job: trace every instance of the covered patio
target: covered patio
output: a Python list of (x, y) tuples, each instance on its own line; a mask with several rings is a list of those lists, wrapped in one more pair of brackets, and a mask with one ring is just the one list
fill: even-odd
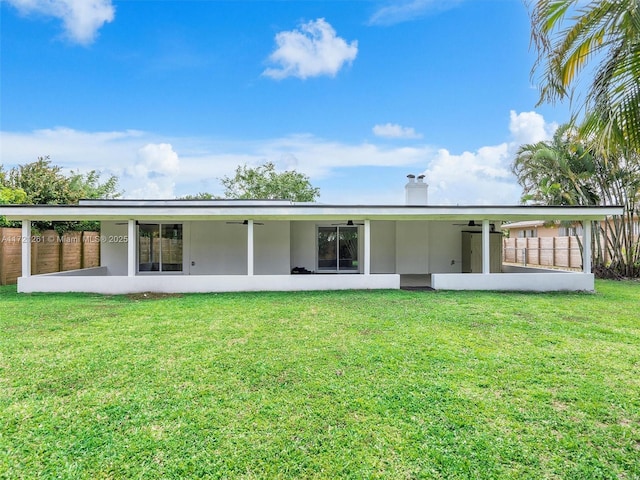
[[(79, 205), (1, 206), (0, 213), (9, 219), (21, 221), (23, 239), (31, 238), (31, 222), (39, 221), (97, 220), (101, 222), (101, 266), (95, 268), (42, 275), (30, 275), (30, 241), (22, 242), (23, 275), (18, 281), (18, 292), (88, 292), (115, 294), (152, 291), (169, 293), (202, 292), (373, 289), (398, 289), (403, 284), (425, 283), (437, 290), (594, 290), (594, 278), (591, 272), (591, 223), (622, 212), (619, 207), (444, 206), (416, 205), (351, 206), (282, 201), (174, 200), (83, 200)], [(500, 237), (501, 222), (531, 220), (578, 220), (584, 224), (582, 240), (583, 272), (568, 272), (502, 266), (493, 247), (492, 237)]]

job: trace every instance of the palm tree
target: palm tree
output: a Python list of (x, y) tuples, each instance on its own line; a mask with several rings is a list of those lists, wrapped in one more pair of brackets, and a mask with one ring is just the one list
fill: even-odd
[[(585, 112), (581, 129), (586, 138), (594, 139), (602, 150), (608, 152), (621, 148), (626, 151), (640, 152), (640, 0), (593, 0), (586, 4), (583, 0), (532, 0), (534, 4), (532, 14), (532, 39), (538, 51), (538, 58), (532, 72), (541, 71), (541, 102), (570, 98), (578, 108)], [(576, 87), (580, 75), (590, 73), (584, 70), (589, 66), (593, 69), (592, 80), (583, 99), (578, 97)]]
[(570, 125), (566, 124), (560, 127), (555, 133), (552, 141), (521, 145), (512, 164), (512, 171), (516, 176), (523, 189), (522, 203), (528, 203), (554, 205), (596, 205), (600, 200), (595, 188), (594, 177), (596, 166), (593, 155), (578, 141)]
[(512, 170), (523, 189), (522, 202), (549, 205), (624, 205), (624, 213), (598, 225), (593, 231), (594, 251), (594, 265), (601, 272), (611, 272), (630, 277), (640, 275), (640, 241), (634, 229), (640, 215), (640, 162), (637, 155), (633, 157), (610, 154), (606, 157), (595, 154), (584, 145), (569, 124), (559, 127), (551, 141), (521, 145), (512, 165)]

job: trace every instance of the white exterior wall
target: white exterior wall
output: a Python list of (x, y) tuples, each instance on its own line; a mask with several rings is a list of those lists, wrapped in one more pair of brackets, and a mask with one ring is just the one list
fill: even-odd
[(371, 274), (390, 273), (395, 273), (396, 265), (396, 221), (371, 221)]
[(429, 222), (425, 221), (409, 221), (405, 222), (396, 222), (396, 273), (403, 274), (424, 274), (429, 273)]
[[(197, 275), (245, 275), (247, 271), (247, 226), (219, 221), (183, 222), (183, 242), (184, 274)], [(256, 275), (281, 275), (290, 273), (291, 253), (291, 242), (290, 221), (274, 221), (254, 226), (254, 266)], [(101, 265), (106, 266), (110, 276), (127, 276), (127, 243), (120, 240), (127, 236), (127, 224), (122, 222), (103, 221), (101, 225)], [(311, 243), (303, 241), (299, 246), (300, 253), (309, 258), (309, 269), (314, 269), (315, 227), (313, 223), (303, 222), (304, 238), (311, 236)]]
[(108, 272), (107, 267), (91, 267), (91, 268), (71, 270), (62, 272), (56, 272), (52, 274), (44, 274), (41, 276), (54, 275), (57, 277), (60, 276), (67, 277), (65, 276), (74, 277), (104, 277), (108, 276)]
[(429, 245), (431, 246), (429, 254), (429, 261), (431, 273), (460, 273), (462, 270), (462, 260), (461, 256), (462, 246), (462, 238), (461, 227), (451, 224), (454, 222), (432, 222), (430, 230), (430, 240)]
[(128, 231), (128, 226), (126, 221), (122, 222), (102, 221), (100, 233), (100, 257), (101, 265), (107, 267), (108, 274), (114, 276), (126, 276), (128, 271), (128, 245), (126, 241), (122, 241), (127, 237)]
[(317, 269), (316, 260), (316, 224), (313, 222), (291, 222), (290, 229), (290, 245), (291, 249), (290, 258), (290, 268), (299, 267), (305, 268), (310, 271), (314, 271)]
[(275, 221), (273, 222), (264, 222), (264, 225), (254, 225), (254, 273), (257, 275), (285, 275), (290, 273), (290, 244), (291, 240), (290, 225), (291, 222), (285, 221)]
[[(265, 221), (254, 229), (255, 277), (247, 276), (247, 226), (207, 221), (184, 222), (184, 236), (185, 274), (147, 275), (127, 276), (127, 243), (122, 241), (127, 233), (127, 224), (106, 220), (102, 224), (101, 259), (103, 266), (95, 269), (19, 278), (19, 292), (92, 292), (110, 294), (151, 291), (162, 292), (199, 292), (319, 290), (399, 288), (400, 273), (431, 273), (432, 287), (436, 289), (467, 290), (522, 290), (527, 291), (594, 290), (594, 275), (588, 274), (513, 268), (499, 274), (460, 274), (461, 227), (445, 221), (372, 221), (371, 226), (371, 257), (372, 275), (289, 275), (290, 269), (294, 265), (316, 270), (316, 222)], [(192, 258), (196, 265), (190, 266)]]
[(212, 276), (208, 275), (148, 275), (129, 277), (95, 276), (78, 276), (50, 274), (27, 277), (19, 277), (18, 282), (18, 292), (24, 293), (39, 292), (85, 292), (105, 294), (121, 294), (147, 292), (174, 293), (238, 292), (245, 291), (300, 291), (370, 289), (400, 289), (400, 275), (257, 275), (253, 276), (227, 275)]
[[(335, 222), (291, 222), (290, 230), (291, 232), (291, 241), (290, 246), (291, 252), (290, 256), (291, 260), (291, 268), (298, 267), (303, 267), (310, 271), (317, 271), (317, 226), (331, 226), (340, 221)], [(359, 240), (358, 243), (358, 255), (359, 263), (358, 272), (363, 274), (364, 268), (364, 225), (358, 225)], [(393, 274), (393, 271), (388, 272)]]
[(191, 275), (247, 275), (247, 225), (231, 224), (221, 221), (210, 222), (206, 221), (185, 223), (185, 229), (189, 229), (189, 234), (184, 236), (190, 238), (189, 247), (184, 252), (189, 268), (187, 272)]
[(572, 272), (550, 273), (544, 273), (512, 273), (478, 274), (469, 273), (459, 274), (433, 274), (431, 278), (432, 289), (440, 290), (477, 290), (500, 291), (594, 291), (594, 274), (576, 273)]

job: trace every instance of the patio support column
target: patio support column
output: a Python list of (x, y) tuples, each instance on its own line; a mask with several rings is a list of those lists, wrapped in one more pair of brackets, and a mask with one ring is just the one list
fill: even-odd
[(22, 239), (21, 237), (22, 244), (21, 248), (22, 252), (22, 277), (31, 277), (31, 220), (23, 220), (22, 223)]
[(591, 221), (583, 221), (583, 236), (582, 240), (583, 246), (583, 273), (590, 274), (592, 269), (592, 262), (591, 235), (592, 225)]
[(127, 249), (128, 253), (127, 258), (127, 275), (131, 277), (135, 276), (136, 268), (136, 243), (137, 239), (136, 224), (135, 220), (130, 219), (128, 222)]
[(482, 223), (482, 274), (490, 274), (490, 227), (489, 220), (483, 220)]
[(368, 220), (364, 220), (364, 275), (370, 275), (370, 259), (371, 255), (370, 253), (371, 239), (370, 220), (366, 219)]
[(254, 276), (254, 220), (248, 220), (247, 225), (247, 276)]

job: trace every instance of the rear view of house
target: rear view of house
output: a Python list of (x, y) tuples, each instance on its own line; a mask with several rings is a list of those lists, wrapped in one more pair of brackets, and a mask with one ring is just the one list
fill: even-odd
[(78, 205), (17, 205), (0, 207), (0, 213), (9, 219), (22, 221), (23, 238), (31, 237), (31, 221), (96, 220), (101, 222), (99, 267), (45, 275), (30, 275), (30, 241), (23, 242), (23, 275), (18, 282), (19, 292), (52, 292), (75, 291), (111, 294), (149, 291), (166, 292), (198, 292), (284, 290), (396, 289), (405, 284), (428, 286), (436, 289), (485, 290), (594, 290), (594, 278), (591, 273), (589, 244), (583, 251), (583, 272), (561, 272), (502, 265), (500, 225), (506, 221), (549, 220), (580, 221), (585, 225), (583, 236), (590, 239), (590, 223), (621, 212), (619, 207), (444, 206), (428, 206), (427, 185), (421, 177), (408, 176), (405, 205), (332, 205), (274, 200), (85, 200)]

